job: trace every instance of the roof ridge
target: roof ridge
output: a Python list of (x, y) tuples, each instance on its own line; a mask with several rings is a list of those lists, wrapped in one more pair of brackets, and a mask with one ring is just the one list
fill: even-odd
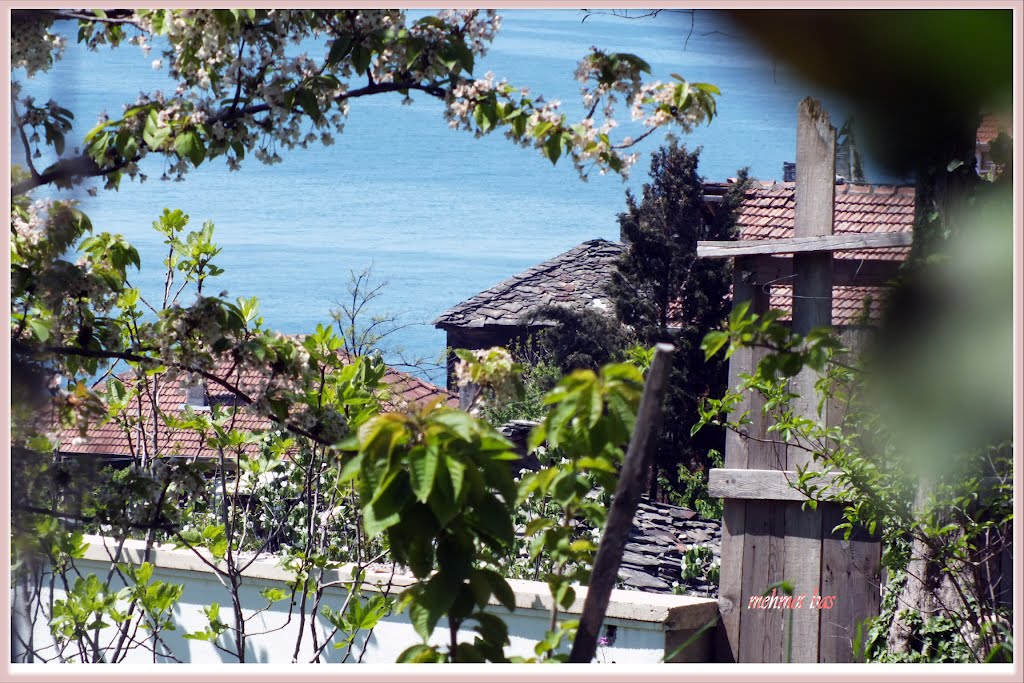
[(596, 246), (617, 245), (621, 243), (601, 238), (594, 238), (580, 243), (566, 251), (513, 275), (445, 310), (431, 323), (436, 326), (445, 323), (445, 320), (505, 293), (529, 277), (549, 272), (565, 263), (574, 260), (576, 256)]

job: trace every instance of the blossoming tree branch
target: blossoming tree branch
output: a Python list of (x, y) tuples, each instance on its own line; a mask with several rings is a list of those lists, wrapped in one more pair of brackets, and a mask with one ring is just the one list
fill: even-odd
[[(716, 87), (675, 76), (673, 82), (642, 82), (650, 67), (637, 56), (593, 50), (580, 61), (576, 74), (587, 113), (580, 121), (570, 121), (556, 101), (547, 101), (490, 74), (474, 78), (475, 61), (486, 54), (501, 25), (494, 10), (448, 10), (412, 21), (400, 10), (270, 10), (155, 10), (14, 12), (12, 66), (32, 76), (61, 57), (66, 40), (57, 30), (57, 19), (78, 21), (78, 40), (91, 47), (132, 43), (148, 54), (157, 47), (153, 67), (166, 70), (177, 82), (174, 93), (150, 92), (125, 105), (121, 118), (102, 117), (84, 139), (84, 153), (64, 157), (65, 139), (73, 114), (53, 100), (41, 105), (18, 82), (13, 83), (14, 123), (25, 144), (31, 176), (12, 187), (15, 196), (50, 183), (64, 188), (85, 177), (103, 177), (108, 188), (116, 188), (123, 176), (139, 177), (138, 161), (152, 153), (166, 157), (166, 174), (178, 177), (209, 159), (224, 157), (229, 168), (236, 170), (247, 154), (269, 164), (282, 160), (279, 152), (319, 142), (328, 146), (342, 132), (352, 100), (384, 93), (402, 93), (410, 103), (415, 93), (443, 100), (449, 125), (483, 135), (501, 128), (514, 143), (537, 149), (553, 162), (567, 155), (584, 176), (592, 169), (625, 173), (637, 156), (628, 152), (640, 138), (613, 139), (616, 104), (628, 104), (633, 119), (642, 120), (648, 131), (674, 123), (686, 130), (714, 116)], [(38, 170), (31, 161), (43, 139), (58, 153), (58, 162)], [(310, 47), (312, 38), (320, 54), (301, 51)]]

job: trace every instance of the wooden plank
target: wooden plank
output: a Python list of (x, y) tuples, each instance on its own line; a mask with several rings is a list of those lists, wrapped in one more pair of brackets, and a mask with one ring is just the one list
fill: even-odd
[[(883, 259), (873, 259), (833, 258), (833, 273), (832, 286), (884, 286), (889, 284), (895, 279), (902, 264), (901, 260)], [(746, 276), (758, 282), (770, 282), (793, 279), (794, 275), (794, 258), (785, 256), (761, 255), (744, 258)]]
[[(805, 509), (800, 502), (776, 503), (784, 508), (785, 524), (784, 578), (793, 585), (794, 595), (812, 595), (818, 591), (821, 578), (821, 551), (822, 516), (820, 509)], [(801, 609), (792, 610), (791, 638), (792, 642), (790, 662), (814, 663), (818, 661), (819, 620), (817, 611), (809, 609), (805, 603)]]
[(833, 236), (835, 184), (835, 154), (836, 132), (827, 113), (816, 99), (808, 97), (799, 102), (797, 116), (796, 182), (794, 190), (795, 205), (794, 224), (794, 238)]
[(748, 501), (742, 570), (742, 599), (740, 621), (741, 632), (739, 662), (774, 663), (785, 661), (785, 633), (788, 609), (748, 608), (749, 597), (763, 595), (771, 585), (783, 579), (785, 543), (784, 536), (784, 509), (778, 503), (758, 501)]
[(569, 661), (576, 663), (590, 663), (594, 657), (600, 629), (605, 617), (611, 592), (615, 585), (623, 553), (643, 490), (643, 483), (657, 443), (662, 417), (663, 403), (675, 349), (672, 344), (658, 343), (649, 369), (634, 427), (606, 524), (599, 544)]
[[(837, 600), (830, 610), (820, 610), (819, 662), (853, 662), (853, 641), (856, 636), (857, 623), (878, 614), (880, 599), (881, 569), (880, 565), (881, 545), (878, 537), (871, 538), (863, 528), (854, 529), (849, 542), (844, 541), (841, 534), (833, 534), (832, 529), (843, 520), (840, 505), (824, 504), (818, 506), (822, 513), (822, 596), (835, 595)], [(839, 337), (851, 353), (838, 359), (842, 362), (855, 362), (856, 356), (869, 344), (871, 332), (863, 329), (849, 329), (842, 332)], [(828, 427), (842, 426), (847, 405), (835, 400), (830, 400), (826, 407), (826, 423)]]
[[(725, 500), (723, 507), (723, 521), (721, 541), (721, 569), (719, 587), (719, 607), (720, 621), (715, 633), (716, 662), (739, 662), (740, 634), (740, 618), (743, 608), (742, 579), (745, 527), (747, 509), (745, 501)], [(745, 258), (736, 260), (734, 270), (733, 307), (743, 302), (750, 302), (750, 312), (761, 314), (769, 309), (770, 293), (756, 280), (744, 275)], [(728, 379), (729, 387), (735, 387), (741, 382), (740, 374), (749, 372), (763, 356), (764, 350), (747, 347), (736, 351), (729, 361)], [(726, 432), (724, 461), (727, 467), (747, 468), (749, 440), (730, 430)], [(760, 420), (761, 399), (748, 394), (737, 408), (739, 413), (750, 409), (755, 423)]]
[(715, 631), (715, 661), (720, 662), (734, 663), (739, 661), (739, 639), (740, 617), (745, 605), (742, 604), (742, 573), (740, 569), (743, 565), (745, 522), (747, 507), (746, 501), (726, 499), (723, 503), (723, 512), (721, 533), (719, 596), (718, 600), (720, 621)]
[[(735, 469), (726, 468), (714, 468), (709, 471), (709, 492), (712, 496), (736, 500), (766, 500), (804, 502), (808, 497), (791, 485), (798, 481), (798, 473), (792, 470)], [(811, 482), (829, 494), (838, 492), (834, 487), (835, 473), (823, 473)]]
[(697, 241), (697, 257), (702, 258), (725, 258), (756, 255), (810, 252), (821, 252), (889, 248), (910, 246), (912, 242), (912, 232), (888, 232), (884, 233), (848, 233), (826, 236), (800, 237), (754, 240), (716, 241)]
[[(731, 580), (739, 582), (738, 601), (739, 613), (737, 662), (783, 661), (783, 610), (747, 609), (747, 602), (751, 596), (761, 595), (769, 585), (782, 579), (784, 544), (784, 517), (782, 509), (769, 503), (749, 500), (746, 504), (743, 534), (732, 540), (742, 546), (740, 562), (732, 567), (739, 568), (740, 576)], [(784, 448), (777, 448), (768, 437), (768, 420), (761, 412), (763, 398), (751, 394), (745, 401), (750, 413), (751, 422), (740, 437), (745, 453), (745, 463), (740, 467), (762, 469), (784, 469)], [(744, 283), (753, 298), (751, 309), (756, 312), (767, 310), (771, 291), (761, 283), (747, 279)], [(765, 352), (756, 348), (736, 369), (739, 373), (750, 373)], [(734, 290), (737, 282), (743, 280), (743, 261), (738, 261), (739, 275), (734, 277)], [(725, 557), (723, 553), (723, 581), (726, 573)]]
[(821, 594), (824, 607), (829, 596), (836, 596), (829, 609), (820, 609), (819, 661), (823, 663), (853, 662), (853, 641), (857, 634), (857, 625), (878, 614), (880, 605), (880, 570), (881, 546), (879, 538), (869, 536), (863, 528), (855, 529), (849, 541), (845, 541), (841, 532), (833, 534), (832, 529), (843, 520), (841, 505), (836, 504), (822, 504), (818, 506), (822, 514), (825, 537), (822, 546), (822, 571)]
[[(749, 277), (750, 259), (742, 258), (735, 262), (733, 272), (733, 309), (744, 302), (750, 302), (749, 313), (761, 315), (770, 310), (770, 291), (760, 284), (764, 281)], [(729, 362), (728, 375), (728, 384), (730, 388), (738, 386), (741, 382), (741, 375), (750, 372), (765, 354), (765, 350), (761, 348), (745, 347), (736, 350)], [(740, 469), (748, 467), (748, 440), (741, 435), (729, 429), (726, 433), (724, 463), (727, 468), (736, 468)], [(758, 423), (760, 419), (761, 397), (747, 394), (736, 408), (737, 415), (749, 410), (753, 423), (747, 428), (758, 430)]]

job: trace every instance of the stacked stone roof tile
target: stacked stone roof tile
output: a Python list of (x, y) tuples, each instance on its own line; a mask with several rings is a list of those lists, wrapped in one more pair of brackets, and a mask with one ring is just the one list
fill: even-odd
[(453, 327), (517, 326), (522, 324), (522, 315), (547, 304), (600, 308), (609, 306), (604, 289), (614, 265), (623, 248), (621, 244), (602, 239), (595, 239), (583, 243), (557, 256), (512, 277), (450, 308), (434, 321), (434, 325), (442, 328)]

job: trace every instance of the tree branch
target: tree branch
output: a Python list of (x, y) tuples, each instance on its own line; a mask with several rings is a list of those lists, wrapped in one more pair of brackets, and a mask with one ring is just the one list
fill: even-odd
[(124, 159), (110, 167), (100, 168), (92, 158), (86, 155), (79, 156), (63, 159), (59, 161), (42, 174), (38, 174), (12, 186), (11, 191), (12, 197), (24, 194), (40, 186), (61, 181), (69, 181), (79, 178), (105, 176), (141, 159), (141, 154), (129, 159)]
[(93, 14), (75, 10), (50, 10), (45, 12), (57, 20), (72, 20), (84, 22), (98, 23), (118, 25), (129, 25), (139, 27), (134, 18), (135, 12), (130, 9), (113, 9), (105, 11), (106, 17), (101, 17)]
[[(92, 158), (86, 155), (81, 155), (76, 157), (60, 160), (44, 173), (36, 175), (12, 186), (11, 191), (12, 197), (24, 194), (40, 186), (62, 181), (70, 181), (79, 178), (105, 176), (141, 159), (142, 154), (130, 159), (125, 159), (109, 167), (99, 167)], [(377, 83), (345, 92), (335, 98), (337, 102), (378, 94), (411, 90), (422, 92), (442, 100), (446, 93), (444, 81), (427, 83), (404, 81), (400, 82)], [(209, 117), (209, 125), (219, 122), (231, 122), (246, 116), (268, 112), (271, 107), (267, 102), (239, 108), (234, 104)]]
[(31, 148), (24, 129), (24, 124), (17, 107), (17, 99), (12, 92), (11, 103), (12, 101), (12, 114), (15, 122), (24, 148), (26, 163), (33, 179), (39, 178), (39, 174), (32, 161), (31, 152)]

